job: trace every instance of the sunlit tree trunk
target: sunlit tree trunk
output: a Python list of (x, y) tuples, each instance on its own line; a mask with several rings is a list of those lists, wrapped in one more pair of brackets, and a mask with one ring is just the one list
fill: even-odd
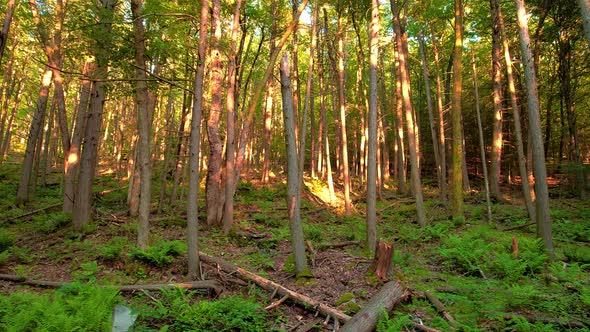
[(480, 107), (478, 81), (477, 68), (475, 58), (475, 52), (471, 49), (473, 75), (475, 98), (475, 106), (477, 119), (479, 139), (480, 150), (481, 154), (480, 155), (481, 160), (484, 179), (484, 186), (485, 192), (487, 213), (487, 217), (488, 221), (492, 222), (492, 214), (490, 196), (488, 173), (487, 166), (485, 148), (483, 132), (480, 111)]
[(114, 0), (100, 0), (100, 5), (97, 9), (97, 13), (101, 34), (96, 36), (96, 46), (94, 50), (96, 59), (96, 65), (95, 76), (98, 80), (93, 83), (93, 87), (87, 120), (84, 142), (80, 162), (80, 170), (75, 202), (73, 212), (73, 220), (74, 228), (78, 231), (91, 220), (92, 192), (92, 187), (98, 158), (97, 154), (98, 150), (103, 109), (105, 98), (105, 92), (106, 88), (104, 80), (108, 77), (108, 67), (111, 51), (111, 29), (115, 5)]
[(394, 42), (395, 72), (395, 94), (396, 98), (395, 111), (395, 125), (396, 153), (395, 163), (397, 179), (397, 188), (398, 192), (403, 194), (407, 193), (406, 174), (405, 143), (404, 139), (403, 122), (403, 104), (401, 76), (401, 69), (399, 58), (399, 54), (397, 46), (398, 42), (397, 37)]
[(10, 27), (16, 6), (16, 0), (8, 0), (6, 4), (6, 11), (5, 16), (0, 33), (0, 62), (1, 64), (4, 52), (7, 42), (9, 34)]
[(414, 195), (416, 201), (417, 219), (420, 226), (426, 226), (426, 219), (423, 200), (422, 188), (419, 170), (418, 159), (418, 154), (413, 112), (413, 107), (410, 94), (410, 74), (407, 69), (408, 54), (404, 51), (408, 49), (402, 45), (404, 41), (402, 37), (403, 32), (400, 22), (400, 13), (394, 0), (390, 1), (393, 17), (393, 24), (397, 42), (397, 48), (399, 55), (399, 63), (401, 78), (401, 93), (405, 114), (409, 148), (411, 169), (411, 178)]
[(538, 91), (536, 73), (531, 49), (526, 10), (523, 0), (514, 0), (516, 7), (522, 56), (525, 72), (525, 79), (527, 90), (528, 111), (529, 119), (529, 128), (531, 134), (533, 153), (533, 167), (535, 179), (536, 205), (536, 209), (537, 227), (541, 230), (540, 233), (544, 242), (545, 249), (552, 258), (555, 258), (553, 246), (551, 224), (549, 210), (549, 199), (547, 181), (547, 176), (541, 129)]
[(324, 50), (326, 37), (324, 37), (322, 42), (320, 43), (317, 51), (318, 65), (318, 84), (320, 100), (320, 116), (321, 128), (323, 128), (322, 136), (323, 146), (323, 154), (324, 152), (323, 160), (325, 164), (325, 172), (328, 185), (330, 204), (333, 204), (335, 198), (335, 194), (332, 175), (332, 171), (327, 126), (327, 114), (325, 98), (326, 98), (324, 86)]
[(225, 198), (225, 202), (223, 216), (223, 231), (226, 236), (230, 232), (233, 222), (233, 215), (234, 203), (232, 190), (233, 190), (235, 154), (235, 115), (236, 105), (235, 101), (236, 97), (236, 74), (237, 42), (240, 20), (241, 0), (236, 0), (231, 29), (231, 46), (228, 67), (228, 79), (229, 83), (228, 87), (226, 104), (227, 112), (227, 129), (226, 166), (225, 190), (224, 192)]
[[(264, 99), (264, 108), (263, 117), (264, 123), (263, 134), (264, 138), (262, 144), (263, 151), (262, 172), (262, 183), (268, 183), (269, 181), (271, 165), (271, 145), (272, 123), (274, 84), (274, 78), (270, 78), (266, 83), (266, 89)], [(277, 8), (275, 0), (273, 2), (273, 11), (271, 28), (270, 45), (270, 53), (273, 53), (276, 47), (275, 43), (276, 33), (276, 12)]]
[(441, 78), (439, 52), (437, 43), (435, 39), (434, 33), (432, 33), (432, 42), (435, 59), (436, 93), (438, 120), (437, 126), (438, 132), (438, 141), (440, 157), (441, 175), (441, 191), (440, 195), (442, 200), (446, 201), (448, 188), (447, 177), (446, 147), (445, 135), (444, 116), (443, 95)]
[(190, 129), (189, 147), (189, 172), (187, 206), (187, 230), (188, 252), (188, 276), (189, 280), (197, 280), (202, 278), (199, 256), (198, 215), (198, 204), (197, 204), (199, 188), (199, 163), (200, 141), (200, 133), (201, 117), (203, 105), (203, 84), (206, 58), (207, 38), (207, 31), (209, 16), (209, 0), (201, 0), (201, 15), (199, 35), (198, 60), (197, 72), (195, 77), (193, 99), (193, 104)]
[(10, 140), (12, 133), (12, 124), (13, 126), (15, 116), (17, 112), (20, 100), (19, 96), (22, 90), (22, 86), (24, 85), (24, 79), (19, 81), (13, 101), (13, 105), (12, 110), (5, 128), (5, 134), (2, 136), (0, 136), (1, 141), (0, 142), (0, 165), (4, 161), (8, 150), (10, 145)]
[(378, 0), (372, 0), (371, 21), (369, 29), (370, 66), (369, 75), (369, 95), (368, 140), (367, 189), (367, 213), (366, 217), (367, 237), (367, 247), (372, 253), (376, 248), (377, 238), (376, 219), (377, 221), (376, 210), (377, 152), (377, 115), (378, 111), (377, 78), (377, 74), (379, 54), (379, 4)]
[(461, 114), (462, 88), (462, 66), (463, 30), (463, 7), (462, 0), (455, 0), (455, 23), (454, 27), (455, 33), (455, 44), (453, 60), (453, 88), (451, 118), (453, 138), (452, 144), (453, 150), (452, 157), (453, 155), (452, 202), (452, 214), (454, 218), (464, 218), (463, 207), (463, 178), (462, 167), (463, 151)]
[(492, 196), (499, 200), (504, 200), (500, 188), (501, 162), (502, 157), (503, 135), (503, 94), (501, 78), (501, 42), (499, 20), (499, 4), (498, 0), (490, 0), (492, 19), (492, 55), (493, 101), (494, 110), (493, 123), (493, 130), (492, 145), (490, 157), (490, 188)]
[(420, 33), (419, 38), (419, 45), (422, 61), (422, 65), (426, 97), (428, 114), (434, 154), (436, 164), (438, 185), (442, 194), (443, 181), (442, 176), (442, 171), (439, 148), (439, 143), (438, 138), (436, 132), (434, 116), (433, 104), (431, 94), (430, 80), (429, 76), (429, 72), (425, 49), (425, 44), (423, 36)]
[(299, 181), (298, 168), (298, 163), (296, 147), (297, 145), (295, 135), (295, 122), (293, 106), (293, 93), (291, 87), (291, 80), (289, 70), (289, 64), (288, 53), (285, 51), (280, 63), (281, 90), (283, 106), (283, 116), (288, 160), (287, 199), (288, 212), (290, 225), (291, 236), (295, 265), (295, 272), (298, 278), (311, 276), (311, 272), (308, 267), (305, 251), (304, 237), (301, 222), (300, 211), (300, 207), (298, 203), (299, 189), (298, 187), (302, 185)]
[(517, 156), (522, 189), (526, 207), (530, 218), (533, 222), (535, 219), (535, 211), (532, 200), (531, 190), (528, 179), (528, 175), (526, 163), (526, 156), (524, 150), (524, 145), (522, 137), (522, 127), (520, 117), (520, 112), (518, 104), (517, 95), (512, 65), (512, 61), (507, 38), (505, 30), (501, 8), (498, 8), (498, 14), (499, 26), (503, 43), (504, 54), (506, 65), (507, 78), (512, 110), (515, 136), (516, 140)]
[(220, 17), (221, 5), (220, 0), (213, 0), (211, 28), (212, 28), (211, 47), (211, 73), (210, 85), (211, 91), (211, 105), (207, 122), (207, 135), (209, 143), (209, 154), (207, 170), (206, 191), (207, 221), (208, 226), (215, 225), (219, 225), (222, 220), (223, 202), (224, 198), (222, 190), (221, 166), (222, 162), (222, 142), (219, 133), (219, 124), (221, 117), (222, 102), (223, 66), (219, 41), (221, 37), (221, 24)]

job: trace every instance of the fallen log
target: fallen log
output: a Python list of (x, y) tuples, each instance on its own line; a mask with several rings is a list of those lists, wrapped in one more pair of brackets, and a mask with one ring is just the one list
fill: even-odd
[(242, 268), (220, 258), (210, 256), (200, 251), (199, 256), (202, 261), (209, 264), (217, 265), (226, 272), (236, 274), (242, 278), (253, 282), (262, 288), (270, 292), (276, 291), (282, 297), (287, 296), (297, 302), (315, 308), (320, 313), (325, 316), (330, 316), (334, 318), (345, 322), (350, 320), (351, 317), (339, 310), (304, 295), (291, 290), (277, 283), (262, 277)]
[(17, 216), (9, 217), (1, 221), (3, 222), (7, 222), (30, 216), (35, 214), (49, 209), (58, 207), (63, 205), (63, 203), (58, 203), (30, 211)]
[(332, 243), (320, 244), (318, 247), (319, 250), (330, 249), (341, 248), (354, 245), (358, 245), (362, 242), (360, 241), (344, 241), (346, 242)]
[[(175, 288), (190, 289), (212, 289), (217, 294), (221, 293), (222, 287), (217, 282), (209, 280), (202, 281), (197, 281), (178, 283), (156, 284), (144, 284), (122, 285), (97, 285), (98, 287), (115, 288), (122, 292), (145, 290), (155, 290)], [(0, 280), (10, 281), (32, 286), (50, 288), (59, 288), (69, 283), (67, 282), (51, 281), (43, 280), (39, 280), (8, 274), (0, 274)]]
[(424, 295), (434, 306), (443, 316), (449, 323), (452, 327), (457, 328), (457, 324), (454, 318), (446, 308), (442, 302), (429, 291), (424, 291)]
[(390, 281), (383, 286), (356, 315), (341, 328), (339, 332), (368, 332), (374, 329), (383, 310), (387, 312), (391, 311), (394, 306), (410, 294), (396, 281)]

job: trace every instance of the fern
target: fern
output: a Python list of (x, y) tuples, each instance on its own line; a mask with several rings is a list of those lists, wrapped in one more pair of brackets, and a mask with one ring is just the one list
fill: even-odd
[(165, 242), (159, 245), (147, 247), (144, 251), (138, 248), (133, 249), (129, 254), (129, 256), (137, 260), (159, 267), (163, 267), (171, 264), (174, 258), (180, 255), (181, 253), (186, 251), (186, 245), (180, 241), (171, 241), (169, 242)]

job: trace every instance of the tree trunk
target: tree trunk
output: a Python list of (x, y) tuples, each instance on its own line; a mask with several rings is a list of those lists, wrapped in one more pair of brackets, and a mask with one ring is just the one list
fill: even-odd
[(4, 52), (7, 42), (9, 34), (10, 24), (11, 26), (12, 19), (16, 6), (16, 0), (8, 0), (6, 4), (6, 12), (1, 31), (0, 32), (0, 62), (1, 64)]
[(5, 160), (6, 155), (9, 148), (11, 135), (12, 131), (12, 124), (13, 126), (15, 116), (17, 112), (20, 100), (19, 96), (22, 90), (23, 81), (19, 81), (19, 83), (16, 89), (15, 97), (14, 97), (12, 110), (9, 118), (7, 123), (5, 127), (5, 134), (2, 136), (0, 136), (1, 141), (0, 142), (0, 164)]
[(104, 80), (108, 77), (108, 67), (111, 51), (111, 29), (115, 5), (114, 0), (100, 0), (100, 8), (98, 8), (97, 13), (101, 34), (96, 36), (96, 48), (94, 49), (96, 60), (96, 65), (95, 76), (98, 80), (93, 83), (93, 89), (88, 114), (84, 143), (80, 160), (80, 169), (78, 185), (73, 212), (73, 219), (74, 229), (78, 231), (82, 230), (83, 226), (91, 220), (92, 192), (92, 187), (98, 158), (97, 154), (98, 150), (103, 107), (105, 100), (105, 92), (106, 88)]
[(188, 276), (189, 280), (195, 280), (202, 279), (199, 257), (198, 214), (199, 168), (200, 136), (200, 127), (203, 104), (203, 83), (206, 58), (207, 38), (207, 30), (209, 15), (209, 0), (202, 0), (201, 5), (201, 17), (199, 34), (198, 63), (194, 86), (192, 115), (191, 120), (191, 127), (189, 142), (190, 146), (189, 159), (189, 169), (187, 213), (187, 230), (188, 252)]
[(401, 74), (399, 55), (397, 45), (399, 42), (396, 37), (394, 44), (395, 72), (395, 84), (396, 88), (395, 92), (396, 100), (395, 110), (396, 144), (396, 162), (397, 188), (397, 192), (404, 194), (407, 192), (406, 175), (405, 143), (404, 139), (403, 122), (403, 104)]
[(463, 151), (461, 114), (462, 88), (462, 67), (463, 29), (463, 7), (462, 0), (455, 0), (455, 46), (453, 60), (453, 89), (452, 104), (451, 119), (453, 134), (453, 139), (452, 143), (453, 151), (453, 168), (452, 191), (452, 212), (453, 218), (464, 218), (463, 207), (462, 167)]
[(233, 222), (233, 214), (234, 204), (232, 191), (234, 186), (234, 181), (235, 145), (235, 115), (236, 105), (235, 101), (236, 93), (236, 63), (237, 53), (236, 55), (237, 42), (240, 20), (241, 0), (236, 0), (231, 29), (231, 47), (228, 68), (228, 77), (229, 83), (226, 102), (227, 114), (227, 135), (225, 185), (225, 202), (223, 216), (223, 231), (226, 236), (230, 232)]
[(484, 142), (482, 125), (480, 111), (480, 104), (479, 97), (478, 82), (477, 69), (475, 59), (475, 53), (473, 49), (471, 50), (472, 60), (472, 65), (474, 85), (475, 99), (475, 104), (477, 120), (479, 137), (480, 150), (481, 154), (480, 156), (481, 160), (484, 179), (484, 184), (486, 201), (487, 213), (487, 217), (488, 221), (492, 222), (492, 214), (490, 196), (489, 183), (485, 150), (485, 146)]
[(379, 52), (379, 5), (378, 0), (372, 0), (371, 19), (369, 37), (370, 59), (369, 84), (369, 95), (368, 140), (367, 189), (367, 213), (366, 217), (367, 237), (367, 246), (370, 251), (374, 253), (377, 243), (377, 229), (376, 225), (377, 221), (376, 208), (377, 156), (377, 112), (378, 114), (377, 75)]
[(293, 108), (293, 95), (290, 78), (288, 53), (286, 51), (281, 59), (280, 67), (281, 89), (283, 108), (283, 114), (286, 144), (288, 159), (288, 186), (287, 201), (292, 243), (295, 262), (295, 271), (297, 278), (306, 277), (311, 277), (311, 272), (308, 267), (305, 251), (305, 246), (300, 214), (300, 207), (298, 203), (300, 192), (298, 187), (302, 185), (298, 180), (298, 164), (296, 147), (295, 128), (295, 122)]
[(151, 191), (151, 174), (150, 151), (150, 132), (151, 122), (147, 103), (148, 101), (148, 90), (146, 81), (145, 60), (144, 56), (145, 48), (145, 36), (141, 12), (143, 4), (143, 0), (131, 0), (131, 7), (133, 22), (134, 39), (136, 76), (138, 80), (136, 83), (136, 94), (135, 98), (136, 106), (139, 137), (138, 146), (138, 161), (140, 176), (140, 189), (139, 212), (138, 233), (137, 244), (140, 249), (144, 249), (148, 246), (149, 240), (149, 222)]
[[(586, 39), (590, 48), (590, 0), (577, 0), (578, 4), (580, 8), (582, 18), (585, 34)], [(1, 55), (0, 58), (1, 60)]]
[[(269, 182), (271, 163), (271, 145), (272, 123), (274, 84), (274, 78), (270, 78), (266, 83), (266, 89), (264, 99), (264, 110), (263, 115), (264, 119), (264, 129), (263, 134), (264, 138), (262, 143), (263, 153), (262, 178), (262, 183), (266, 184)], [(275, 40), (277, 31), (276, 27), (277, 11), (276, 1), (273, 1), (273, 10), (270, 41), (270, 53), (273, 53), (276, 47), (276, 43)]]
[(326, 37), (324, 37), (324, 42), (320, 43), (317, 51), (318, 65), (318, 84), (320, 99), (320, 114), (321, 128), (323, 128), (322, 137), (324, 158), (326, 179), (328, 186), (330, 200), (330, 204), (333, 204), (335, 197), (334, 187), (333, 183), (331, 162), (328, 136), (327, 129), (327, 113), (325, 99), (326, 98), (324, 90), (324, 56), (323, 45), (325, 45)]
[(42, 80), (36, 107), (31, 123), (26, 145), (24, 158), (21, 171), (21, 175), (16, 197), (17, 204), (22, 204), (29, 201), (29, 187), (31, 183), (31, 175), (34, 161), (36, 146), (37, 142), (42, 131), (43, 122), (46, 112), (52, 73), (51, 69), (46, 68), (42, 78)]
[(494, 107), (493, 126), (493, 132), (492, 145), (490, 157), (490, 186), (491, 194), (498, 200), (504, 200), (500, 188), (501, 162), (502, 157), (503, 135), (503, 94), (501, 78), (501, 42), (499, 20), (498, 16), (499, 12), (499, 4), (498, 0), (490, 0), (490, 4), (492, 16), (492, 66), (493, 88), (493, 103)]
[(535, 210), (533, 205), (526, 164), (526, 156), (524, 152), (524, 146), (523, 142), (520, 115), (512, 66), (511, 56), (504, 26), (502, 11), (500, 7), (498, 7), (498, 13), (497, 17), (499, 21), (498, 23), (503, 41), (504, 55), (506, 63), (506, 67), (509, 93), (510, 93), (514, 127), (514, 131), (516, 140), (517, 156), (522, 189), (527, 210), (531, 221), (535, 221)]
[(533, 153), (533, 167), (535, 179), (536, 205), (536, 211), (537, 225), (544, 242), (545, 249), (553, 260), (555, 257), (553, 246), (551, 224), (549, 210), (549, 199), (547, 181), (547, 176), (541, 129), (537, 81), (531, 49), (526, 10), (523, 0), (514, 0), (516, 4), (519, 30), (520, 41), (522, 52), (522, 59), (525, 70), (525, 80), (527, 88), (528, 113), (529, 117), (529, 128), (531, 134)]
[(407, 69), (407, 63), (408, 55), (405, 51), (408, 49), (402, 45), (404, 41), (402, 27), (400, 23), (400, 13), (394, 0), (390, 1), (393, 17), (393, 22), (397, 43), (397, 49), (399, 54), (401, 79), (401, 87), (402, 97), (405, 113), (409, 147), (411, 168), (411, 175), (412, 185), (416, 202), (417, 220), (420, 226), (426, 226), (426, 219), (423, 200), (422, 188), (419, 170), (418, 159), (418, 155), (413, 113), (413, 107), (410, 94), (410, 74)]
[(211, 50), (210, 54), (211, 60), (210, 84), (211, 90), (211, 102), (207, 124), (207, 134), (209, 145), (209, 154), (207, 170), (206, 187), (207, 226), (218, 225), (222, 222), (223, 203), (224, 197), (222, 190), (222, 142), (219, 133), (219, 124), (221, 116), (222, 103), (223, 65), (219, 41), (221, 37), (221, 24), (220, 17), (221, 5), (220, 0), (213, 0), (211, 28), (212, 29), (211, 42)]
[(439, 138), (438, 147), (440, 155), (441, 169), (441, 199), (446, 202), (448, 187), (447, 179), (446, 148), (444, 118), (444, 114), (443, 97), (439, 58), (439, 53), (437, 43), (434, 36), (434, 33), (431, 33), (432, 38), (433, 50), (435, 58), (436, 80), (436, 93), (438, 117), (438, 126), (437, 126)]

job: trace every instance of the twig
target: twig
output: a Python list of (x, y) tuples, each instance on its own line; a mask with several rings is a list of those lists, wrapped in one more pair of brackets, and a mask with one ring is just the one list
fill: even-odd
[(318, 249), (328, 249), (341, 248), (354, 245), (358, 245), (362, 242), (358, 241), (344, 241), (346, 242), (321, 244)]
[(448, 310), (446, 308), (442, 302), (437, 298), (428, 290), (424, 292), (424, 295), (434, 306), (443, 316), (449, 323), (452, 327), (457, 328), (457, 324), (455, 320)]
[(522, 224), (518, 225), (502, 229), (498, 229), (501, 231), (509, 231), (517, 229), (523, 228), (537, 224), (534, 222), (530, 222), (532, 223)]
[(2, 222), (6, 222), (22, 218), (47, 210), (53, 208), (61, 206), (64, 203), (55, 203), (57, 204), (50, 205), (45, 207), (30, 211), (20, 215), (11, 217), (8, 218), (3, 220)]
[(274, 308), (277, 307), (289, 298), (289, 294), (285, 295), (280, 299), (272, 303), (266, 307), (265, 306), (264, 310), (269, 311)]

